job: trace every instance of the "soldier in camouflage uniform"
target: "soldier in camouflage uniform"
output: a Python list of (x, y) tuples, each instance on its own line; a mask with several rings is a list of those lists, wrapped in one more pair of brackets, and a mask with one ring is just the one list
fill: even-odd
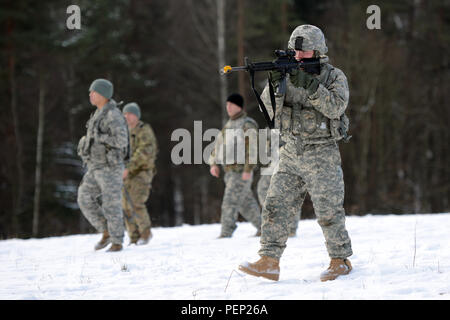
[[(260, 208), (251, 188), (253, 177), (253, 171), (257, 163), (257, 141), (250, 141), (250, 135), (254, 133), (253, 138), (257, 139), (257, 132), (258, 126), (255, 120), (249, 117), (243, 109), (243, 99), (241, 95), (237, 94), (231, 94), (227, 99), (227, 112), (230, 118), (216, 139), (215, 148), (212, 153), (209, 162), (210, 166), (210, 172), (214, 177), (219, 177), (220, 171), (219, 164), (223, 165), (225, 173), (224, 179), (225, 183), (225, 190), (221, 208), (221, 233), (219, 238), (226, 238), (231, 237), (236, 227), (236, 223), (239, 213), (248, 221), (252, 223), (257, 230), (256, 236), (260, 236), (260, 229), (261, 221)], [(236, 132), (238, 141), (236, 145), (233, 135)], [(240, 137), (244, 139), (243, 143), (239, 143)], [(240, 136), (239, 133), (247, 134), (248, 136)]]
[(98, 107), (87, 123), (87, 134), (80, 139), (78, 147), (78, 153), (87, 167), (87, 171), (84, 176), (78, 190), (78, 203), (82, 212), (87, 219), (98, 231), (103, 233), (102, 239), (95, 247), (96, 251), (112, 243), (108, 251), (120, 251), (122, 247), (124, 228), (121, 200), (122, 176), (124, 168), (124, 160), (128, 157), (129, 140), (126, 122), (115, 101), (111, 98), (113, 94), (113, 84), (106, 79), (97, 79), (90, 85), (90, 103)]
[(150, 125), (140, 120), (141, 116), (141, 111), (139, 107), (136, 103), (132, 102), (124, 106), (123, 113), (127, 121), (130, 132), (130, 138), (131, 156), (123, 175), (124, 181), (122, 200), (122, 204), (124, 211), (126, 227), (130, 240), (130, 244), (136, 244), (140, 245), (147, 244), (152, 237), (151, 228), (151, 221), (147, 210), (146, 203), (150, 193), (152, 180), (156, 173), (156, 168), (155, 164), (158, 151), (158, 146), (156, 138), (152, 128)]
[[(277, 109), (275, 117), (275, 127), (279, 128), (286, 144), (280, 152), (280, 160), (271, 180), (262, 215), (263, 221), (262, 225), (261, 246), (259, 253), (261, 259), (254, 263), (243, 262), (238, 268), (251, 275), (264, 277), (275, 281), (279, 279), (279, 260), (285, 248), (289, 230), (289, 224), (294, 198), (286, 195), (300, 192), (303, 183), (310, 194), (318, 221), (324, 234), (326, 247), (331, 260), (329, 268), (320, 275), (321, 281), (332, 280), (341, 275), (348, 274), (352, 268), (348, 258), (352, 253), (351, 242), (345, 226), (344, 195), (344, 184), (340, 153), (337, 142), (346, 136), (348, 120), (344, 114), (348, 103), (349, 91), (346, 77), (342, 71), (328, 63), (328, 57), (324, 55), (327, 51), (324, 35), (320, 29), (311, 25), (303, 25), (296, 28), (291, 35), (288, 46), (296, 52), (295, 59), (300, 60), (313, 57), (320, 58), (320, 74), (314, 74), (309, 70), (297, 69), (288, 75), (287, 88), (285, 95), (277, 94), (275, 98)], [(271, 72), (272, 85), (278, 86), (281, 75), (276, 72)], [(271, 103), (267, 85), (261, 97), (265, 103)]]

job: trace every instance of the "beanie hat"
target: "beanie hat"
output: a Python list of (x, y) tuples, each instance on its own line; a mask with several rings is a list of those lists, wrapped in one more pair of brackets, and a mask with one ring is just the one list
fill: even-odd
[(126, 104), (123, 109), (123, 114), (127, 113), (131, 113), (135, 114), (138, 118), (139, 120), (141, 116), (141, 112), (139, 107), (136, 102), (132, 102), (127, 104)]
[(239, 94), (238, 93), (234, 93), (230, 95), (229, 95), (227, 99), (227, 101), (231, 102), (235, 104), (241, 108), (245, 107), (244, 106), (244, 101), (243, 97)]
[(97, 79), (92, 82), (92, 83), (89, 89), (89, 91), (95, 91), (104, 97), (110, 100), (113, 95), (113, 84), (109, 81), (105, 79)]

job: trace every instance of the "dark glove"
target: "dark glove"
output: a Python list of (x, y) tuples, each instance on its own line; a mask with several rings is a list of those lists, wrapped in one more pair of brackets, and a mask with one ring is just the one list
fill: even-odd
[(273, 87), (278, 87), (280, 81), (282, 77), (282, 73), (276, 70), (269, 72), (269, 78), (271, 82)]
[(301, 69), (296, 69), (291, 71), (290, 76), (290, 80), (293, 85), (298, 88), (303, 88), (307, 90), (309, 95), (311, 95), (317, 91), (319, 84), (319, 82), (317, 78), (313, 75), (304, 71)]

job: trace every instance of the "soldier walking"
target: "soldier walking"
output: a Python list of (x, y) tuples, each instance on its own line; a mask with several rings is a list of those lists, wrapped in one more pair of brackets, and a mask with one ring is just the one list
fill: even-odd
[(122, 200), (122, 206), (124, 211), (126, 228), (130, 239), (130, 244), (134, 244), (143, 245), (148, 243), (152, 237), (151, 228), (151, 221), (146, 206), (146, 202), (150, 194), (151, 186), (152, 181), (156, 173), (156, 168), (155, 164), (158, 151), (158, 146), (155, 134), (150, 124), (144, 123), (141, 119), (141, 110), (138, 104), (131, 102), (124, 106), (123, 113), (127, 122), (130, 133), (130, 138), (131, 156), (123, 173), (124, 182)]
[[(249, 137), (244, 138), (245, 142), (240, 145), (235, 143), (235, 137), (241, 133), (254, 133), (254, 136), (257, 140), (257, 132), (258, 126), (255, 120), (247, 116), (247, 113), (243, 110), (244, 104), (243, 97), (239, 94), (235, 93), (230, 95), (227, 99), (226, 109), (230, 118), (216, 139), (215, 148), (212, 153), (209, 161), (210, 167), (210, 174), (218, 178), (220, 175), (220, 170), (219, 163), (223, 166), (225, 173), (224, 179), (225, 183), (225, 190), (221, 208), (221, 233), (219, 238), (230, 238), (236, 228), (236, 223), (239, 213), (248, 221), (252, 223), (257, 230), (256, 236), (260, 235), (261, 216), (260, 212), (260, 208), (251, 188), (253, 179), (253, 171), (257, 163), (256, 158), (253, 164), (251, 155), (257, 156), (257, 141), (250, 143)], [(242, 155), (242, 163), (236, 160)]]
[(121, 251), (124, 231), (121, 203), (122, 175), (124, 168), (124, 161), (128, 155), (129, 142), (128, 131), (125, 119), (112, 98), (113, 94), (113, 85), (110, 81), (103, 79), (96, 79), (89, 88), (90, 103), (98, 108), (91, 116), (87, 123), (87, 134), (80, 139), (78, 146), (78, 153), (87, 169), (78, 190), (78, 204), (83, 214), (97, 231), (103, 233), (101, 240), (95, 245), (95, 251), (105, 248), (108, 244), (112, 244), (108, 251)]
[[(288, 75), (286, 94), (276, 96), (277, 106), (275, 118), (275, 127), (279, 128), (286, 142), (280, 153), (280, 162), (272, 177), (262, 214), (262, 224), (261, 247), (259, 251), (260, 259), (254, 263), (245, 262), (240, 265), (239, 269), (253, 276), (258, 276), (277, 281), (280, 273), (279, 261), (286, 246), (292, 212), (293, 198), (286, 196), (300, 191), (300, 185), (304, 184), (311, 197), (318, 222), (322, 229), (328, 254), (331, 260), (329, 268), (320, 275), (321, 281), (333, 280), (342, 275), (348, 274), (353, 267), (347, 258), (352, 255), (351, 241), (345, 227), (344, 194), (344, 184), (340, 153), (337, 142), (345, 138), (348, 121), (344, 113), (349, 99), (349, 91), (346, 77), (342, 71), (328, 63), (327, 48), (324, 35), (320, 29), (311, 25), (301, 25), (294, 30), (289, 41), (289, 49), (295, 49), (295, 57), (298, 61), (311, 58), (320, 58), (320, 71), (297, 69)], [(276, 88), (282, 75), (273, 71), (270, 78)], [(261, 96), (265, 104), (270, 102), (269, 89), (267, 85)]]

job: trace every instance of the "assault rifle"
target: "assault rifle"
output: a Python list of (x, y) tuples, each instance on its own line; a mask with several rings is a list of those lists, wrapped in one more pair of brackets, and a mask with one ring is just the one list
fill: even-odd
[[(232, 67), (228, 65), (222, 68), (219, 72), (223, 75), (238, 71), (245, 71), (249, 72), (251, 79), (251, 86), (259, 105), (260, 110), (263, 114), (270, 128), (272, 129), (274, 125), (274, 119), (271, 119), (264, 104), (254, 86), (254, 78), (255, 72), (266, 71), (276, 71), (282, 74), (278, 85), (277, 94), (284, 94), (286, 91), (286, 75), (296, 69), (302, 69), (307, 72), (315, 74), (320, 74), (320, 63), (319, 58), (310, 58), (299, 61), (295, 59), (295, 50), (275, 50), (274, 53), (277, 58), (276, 60), (268, 62), (260, 62), (252, 63), (247, 56), (244, 59), (245, 66)], [(276, 108), (274, 91), (272, 83), (272, 79), (268, 80), (273, 113), (275, 115)]]

